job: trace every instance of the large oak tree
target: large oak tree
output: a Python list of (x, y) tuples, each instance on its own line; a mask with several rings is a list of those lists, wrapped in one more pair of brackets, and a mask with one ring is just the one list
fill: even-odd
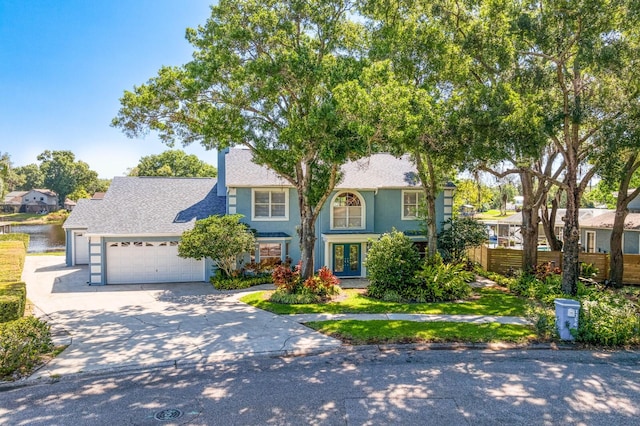
[[(519, 100), (525, 100), (523, 114), (510, 114), (501, 122), (506, 131), (527, 130), (527, 123), (538, 135), (541, 130), (559, 154), (565, 168), (563, 175), (553, 181), (568, 196), (564, 222), (563, 273), (562, 290), (570, 294), (576, 294), (579, 269), (578, 256), (580, 248), (578, 215), (581, 198), (589, 182), (600, 167), (602, 147), (599, 136), (606, 125), (616, 120), (638, 98), (638, 7), (633, 0), (557, 0), (506, 2), (499, 0), (460, 2), (442, 0), (444, 15), (465, 32), (461, 44), (477, 64), (478, 81), (485, 90), (498, 93), (502, 85), (505, 94), (513, 93), (518, 96), (493, 96), (494, 107), (509, 109), (519, 105)], [(480, 45), (489, 46), (493, 44), (500, 49), (495, 61), (476, 47)], [(527, 139), (521, 139), (514, 148), (519, 149), (526, 145)], [(532, 169), (528, 170), (543, 179), (549, 178)], [(512, 79), (519, 74), (527, 79)], [(483, 30), (493, 26), (495, 31)], [(507, 81), (508, 85), (494, 84)], [(476, 110), (481, 116), (484, 111)]]
[(194, 47), (193, 60), (183, 66), (162, 68), (156, 77), (123, 96), (121, 110), (112, 123), (131, 137), (157, 130), (161, 139), (170, 145), (177, 141), (186, 144), (197, 142), (208, 148), (223, 149), (237, 144), (252, 150), (253, 162), (270, 167), (296, 189), (300, 214), (299, 231), (303, 278), (312, 275), (314, 267), (315, 225), (319, 212), (340, 178), (340, 167), (347, 161), (367, 154), (367, 146), (344, 126), (333, 93), (335, 87), (358, 76), (361, 68), (361, 27), (353, 21), (353, 2), (349, 0), (221, 0), (204, 26), (187, 30), (187, 38)]

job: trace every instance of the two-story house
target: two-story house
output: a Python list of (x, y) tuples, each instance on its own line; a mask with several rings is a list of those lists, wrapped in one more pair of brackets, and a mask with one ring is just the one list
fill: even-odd
[[(394, 228), (407, 234), (417, 242), (427, 241), (420, 230), (421, 224), (418, 214), (423, 195), (415, 169), (408, 156), (397, 158), (389, 154), (376, 154), (361, 160), (347, 163), (342, 169), (344, 178), (338, 184), (320, 212), (316, 225), (315, 264), (319, 267), (323, 265), (329, 267), (337, 276), (346, 277), (367, 276), (363, 261), (366, 257), (367, 243)], [(219, 164), (225, 164), (225, 168), (219, 168), (219, 195), (227, 195), (227, 214), (238, 213), (244, 215), (244, 221), (257, 231), (258, 248), (252, 258), (257, 261), (271, 257), (283, 259), (289, 257), (295, 262), (301, 257), (297, 231), (300, 221), (300, 216), (296, 190), (293, 186), (270, 169), (253, 163), (250, 150), (233, 149), (219, 154)], [(451, 183), (438, 198), (436, 223), (440, 224), (451, 217), (453, 187)]]
[[(218, 179), (190, 178), (119, 177), (114, 179), (103, 200), (80, 200), (64, 226), (67, 233), (67, 265), (89, 264), (91, 284), (199, 281), (206, 280), (215, 272), (211, 260), (182, 259), (177, 256), (177, 248), (182, 232), (193, 227), (196, 220), (215, 214), (243, 214), (245, 223), (255, 230), (258, 242), (255, 252), (246, 254), (245, 261), (258, 261), (270, 258), (300, 260), (300, 250), (297, 230), (300, 220), (296, 191), (291, 184), (266, 167), (252, 163), (250, 150), (232, 149), (218, 153)], [(403, 231), (418, 243), (427, 241), (420, 231), (420, 222), (417, 212), (423, 198), (414, 167), (408, 157), (396, 158), (388, 154), (375, 154), (370, 157), (342, 166), (343, 178), (322, 208), (316, 224), (315, 266), (325, 265), (341, 277), (356, 277), (367, 276), (363, 261), (366, 257), (367, 242), (394, 228)], [(436, 222), (440, 225), (451, 216), (453, 188), (450, 184), (438, 198)]]
[(5, 196), (2, 206), (3, 211), (8, 212), (35, 213), (47, 213), (58, 210), (58, 195), (54, 192), (48, 189), (33, 189), (29, 191), (17, 191), (11, 192)]

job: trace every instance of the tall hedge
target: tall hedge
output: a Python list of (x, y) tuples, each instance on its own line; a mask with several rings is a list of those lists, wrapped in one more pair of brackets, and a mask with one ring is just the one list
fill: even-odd
[(0, 241), (0, 283), (7, 282), (20, 282), (26, 254), (26, 249), (22, 241)]
[(26, 286), (24, 282), (19, 282), (15, 283), (0, 283), (0, 323), (16, 320), (24, 316), (26, 301)]

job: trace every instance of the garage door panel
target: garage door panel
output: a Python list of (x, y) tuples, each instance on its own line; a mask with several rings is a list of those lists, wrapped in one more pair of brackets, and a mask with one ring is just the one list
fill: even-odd
[(107, 283), (148, 283), (204, 281), (204, 260), (185, 259), (178, 257), (177, 242), (121, 242), (119, 243), (108, 243), (107, 248)]

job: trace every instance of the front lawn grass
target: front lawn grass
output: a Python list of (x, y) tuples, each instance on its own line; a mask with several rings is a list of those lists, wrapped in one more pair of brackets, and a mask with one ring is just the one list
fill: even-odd
[(471, 298), (467, 300), (458, 302), (424, 303), (409, 304), (405, 303), (387, 302), (367, 297), (357, 290), (353, 289), (343, 290), (346, 297), (342, 300), (321, 304), (286, 305), (270, 302), (267, 298), (271, 292), (264, 291), (250, 294), (241, 298), (243, 302), (261, 309), (282, 315), (290, 314), (317, 313), (343, 314), (350, 313), (405, 313), (428, 314), (463, 315), (523, 316), (525, 312), (528, 302), (501, 289), (495, 288), (475, 289)]
[(478, 213), (474, 216), (476, 219), (483, 220), (488, 220), (500, 218), (505, 218), (514, 215), (516, 212), (512, 210), (508, 210), (506, 211), (506, 215), (502, 216), (500, 210), (496, 209), (492, 209), (484, 212)]
[(370, 344), (386, 344), (440, 342), (468, 342), (472, 343), (491, 342), (526, 343), (533, 341), (537, 338), (535, 330), (531, 327), (515, 325), (492, 323), (482, 324), (447, 322), (422, 322), (373, 320), (369, 321), (347, 320), (329, 321), (310, 322), (305, 325), (324, 334), (334, 337), (347, 343), (355, 345)]

